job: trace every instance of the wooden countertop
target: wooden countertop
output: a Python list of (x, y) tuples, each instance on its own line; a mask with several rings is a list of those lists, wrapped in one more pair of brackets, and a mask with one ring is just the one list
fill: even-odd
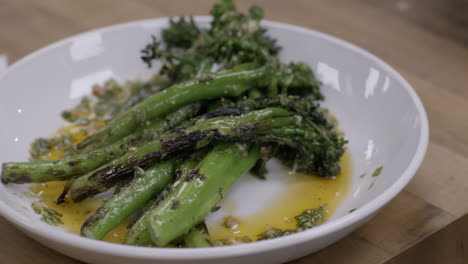
[[(414, 246), (468, 213), (468, 204), (465, 199), (468, 195), (468, 117), (468, 0), (462, 0), (306, 0), (283, 1), (279, 0), (238, 0), (238, 4), (242, 10), (254, 3), (264, 7), (267, 19), (290, 23), (322, 31), (354, 43), (375, 54), (396, 68), (413, 85), (423, 101), (429, 117), (431, 139), (426, 159), (414, 179), (407, 188), (367, 224), (342, 240), (323, 250), (293, 262), (297, 264), (346, 263), (367, 263), (374, 264), (388, 262), (395, 264)], [(61, 39), (86, 30), (127, 21), (165, 16), (190, 15), (206, 15), (214, 0), (185, 1), (141, 0), (137, 1), (123, 0), (81, 1), (65, 0), (0, 0), (0, 54), (6, 54), (11, 63), (39, 48)], [(24, 264), (29, 263), (81, 263), (48, 249), (22, 234), (4, 220), (0, 218), (0, 262)]]

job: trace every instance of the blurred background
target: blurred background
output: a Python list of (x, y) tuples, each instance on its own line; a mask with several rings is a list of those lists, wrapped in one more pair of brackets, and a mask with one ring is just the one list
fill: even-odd
[[(238, 6), (245, 11), (252, 3), (264, 8), (267, 19), (299, 25), (333, 35), (353, 43), (375, 54), (397, 69), (415, 88), (425, 105), (431, 128), (431, 141), (425, 161), (411, 184), (371, 222), (341, 241), (321, 251), (293, 263), (369, 263), (373, 264), (388, 263), (395, 264), (418, 263), (468, 263), (468, 204), (466, 200), (468, 189), (468, 135), (462, 132), (468, 130), (466, 115), (468, 108), (468, 0), (238, 0)], [(31, 52), (56, 41), (90, 29), (136, 20), (167, 16), (190, 15), (206, 15), (215, 0), (174, 0), (170, 1), (154, 0), (80, 0), (0, 0), (0, 70)], [(0, 218), (0, 259), (6, 263), (80, 263), (52, 251), (32, 241)]]

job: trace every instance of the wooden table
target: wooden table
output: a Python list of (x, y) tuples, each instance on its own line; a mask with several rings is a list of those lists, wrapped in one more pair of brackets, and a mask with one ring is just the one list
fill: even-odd
[[(463, 237), (453, 240), (453, 236), (468, 233), (468, 218), (462, 218), (468, 211), (468, 177), (468, 118), (468, 0), (340, 0), (238, 1), (239, 7), (244, 10), (253, 3), (264, 7), (267, 19), (295, 24), (325, 32), (359, 45), (387, 61), (406, 77), (415, 88), (422, 99), (428, 113), (431, 130), (431, 140), (426, 158), (421, 168), (409, 186), (369, 223), (341, 241), (325, 249), (296, 261), (293, 263), (372, 263), (415, 263), (427, 243), (430, 250), (440, 240), (430, 235), (437, 231), (441, 241), (463, 241)], [(86, 30), (132, 20), (184, 14), (205, 15), (214, 1), (112, 0), (95, 1), (51, 0), (0, 0), (0, 52), (8, 55), (9, 61), (13, 62), (33, 51), (50, 43)], [(80, 263), (44, 247), (19, 232), (4, 220), (0, 218), (0, 263)], [(452, 251), (443, 258), (434, 257), (430, 260), (444, 259), (443, 263), (466, 263), (467, 259), (462, 259), (467, 253), (461, 249)], [(444, 243), (448, 247), (454, 244)]]

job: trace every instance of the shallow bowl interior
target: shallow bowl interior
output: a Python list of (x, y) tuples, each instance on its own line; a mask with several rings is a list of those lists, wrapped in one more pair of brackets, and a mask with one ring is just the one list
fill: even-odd
[[(41, 222), (29, 206), (30, 200), (23, 195), (24, 185), (0, 185), (0, 213), (29, 235), (50, 247), (76, 258), (95, 263), (103, 263), (111, 260), (118, 263), (173, 263), (190, 260), (194, 263), (218, 263), (221, 259), (227, 263), (264, 261), (270, 263), (284, 262), (312, 252), (342, 237), (366, 221), (399, 192), (409, 181), (422, 161), (426, 149), (428, 134), (427, 119), (421, 103), (408, 83), (390, 67), (372, 55), (350, 44), (321, 33), (281, 23), (265, 22), (271, 36), (276, 37), (283, 48), (281, 58), (285, 61), (302, 61), (312, 66), (317, 76), (323, 83), (323, 91), (326, 97), (325, 105), (335, 114), (349, 142), (348, 147), (352, 162), (352, 182), (347, 197), (329, 222), (316, 228), (287, 237), (240, 246), (203, 249), (171, 249), (139, 248), (91, 240), (68, 233), (63, 229), (49, 226)], [(167, 26), (167, 19), (155, 19), (124, 24), (84, 33), (46, 47), (19, 61), (0, 76), (0, 121), (3, 125), (0, 131), (0, 162), (27, 160), (29, 143), (36, 137), (49, 135), (62, 124), (60, 114), (62, 110), (77, 103), (80, 97), (89, 93), (92, 85), (112, 77), (120, 81), (137, 77), (146, 78), (155, 70), (148, 70), (140, 60), (140, 49), (149, 41), (152, 34), (159, 36), (160, 29)], [(208, 17), (199, 17), (195, 20), (201, 25), (208, 25)], [(379, 176), (373, 178), (372, 173), (383, 165), (383, 170)], [(239, 206), (248, 206), (250, 199), (241, 200)], [(234, 190), (239, 191), (238, 185)]]

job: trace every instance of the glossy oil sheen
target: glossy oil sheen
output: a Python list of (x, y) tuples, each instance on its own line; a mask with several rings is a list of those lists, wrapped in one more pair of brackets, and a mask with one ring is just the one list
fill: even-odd
[[(269, 227), (284, 229), (295, 228), (296, 222), (293, 217), (308, 209), (317, 208), (321, 205), (326, 204), (326, 217), (330, 218), (347, 193), (351, 178), (350, 157), (346, 154), (341, 162), (342, 173), (333, 179), (329, 179), (312, 175), (297, 173), (291, 173), (288, 169), (281, 170), (287, 182), (284, 189), (279, 192), (274, 199), (265, 204), (264, 209), (246, 217), (239, 217), (235, 216), (236, 206), (229, 196), (223, 204), (224, 209), (239, 220), (239, 233), (234, 233), (224, 227), (221, 221), (211, 225), (209, 231), (213, 241), (242, 236), (248, 236), (255, 240), (257, 235), (263, 232)], [(64, 186), (64, 182), (49, 182), (40, 184), (31, 184), (30, 192), (46, 206), (62, 214), (63, 227), (71, 232), (79, 235), (82, 224), (105, 202), (97, 198), (90, 198), (75, 204), (69, 200), (65, 203), (57, 205), (55, 201), (62, 191)], [(111, 231), (103, 240), (109, 242), (122, 243), (127, 231), (127, 222), (124, 222)], [(56, 155), (50, 159), (61, 157)]]
[[(56, 204), (56, 198), (62, 193), (65, 183), (64, 181), (49, 182), (38, 184), (30, 184), (30, 190), (24, 194), (37, 199), (48, 208), (56, 211), (62, 215), (61, 219), (64, 223), (58, 226), (63, 227), (70, 232), (79, 235), (82, 224), (105, 202), (101, 199), (97, 198), (90, 198), (78, 203), (73, 203), (67, 196), (65, 202), (61, 204)], [(103, 240), (109, 242), (122, 243), (127, 231), (127, 223), (125, 222), (113, 229)], [(75, 145), (82, 141), (85, 137), (79, 131), (79, 127), (71, 125), (58, 129), (54, 135), (58, 136), (62, 134), (72, 134), (72, 143)], [(63, 158), (64, 154), (62, 150), (52, 148), (46, 156), (40, 157), (41, 160), (54, 160)]]
[[(81, 227), (88, 218), (93, 215), (97, 208), (99, 208), (104, 202), (103, 200), (96, 198), (87, 199), (78, 203), (72, 203), (69, 199), (64, 203), (57, 205), (55, 201), (62, 191), (64, 186), (64, 182), (47, 182), (49, 183), (31, 184), (30, 190), (36, 198), (40, 199), (41, 202), (50, 209), (52, 209), (62, 214), (63, 225), (59, 225), (70, 232), (79, 235)], [(122, 243), (127, 231), (127, 222), (124, 222), (112, 230), (103, 240), (109, 242)]]
[(225, 212), (224, 216), (233, 216), (237, 221), (239, 226), (235, 229), (231, 229), (224, 226), (224, 218), (219, 218), (209, 225), (209, 232), (211, 237), (214, 241), (247, 236), (256, 241), (258, 235), (262, 233), (270, 227), (282, 229), (295, 229), (297, 221), (293, 218), (308, 209), (315, 209), (325, 204), (325, 215), (328, 220), (334, 213), (348, 193), (349, 186), (351, 182), (352, 172), (349, 154), (345, 154), (340, 163), (342, 171), (336, 178), (326, 178), (313, 175), (292, 172), (286, 168), (282, 170), (283, 176), (286, 183), (283, 189), (276, 193), (276, 197), (265, 204), (263, 208), (249, 215), (244, 216), (240, 216), (236, 214), (240, 206), (228, 196), (225, 201), (220, 204)]

